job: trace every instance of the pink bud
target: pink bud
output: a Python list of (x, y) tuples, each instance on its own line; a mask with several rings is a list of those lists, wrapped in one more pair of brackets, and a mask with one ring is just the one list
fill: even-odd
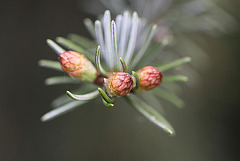
[(133, 85), (133, 81), (132, 76), (131, 77), (128, 73), (120, 72), (113, 72), (112, 76), (109, 77), (106, 82), (105, 86), (107, 91), (109, 95), (114, 96), (123, 96), (129, 94), (132, 89)]
[(80, 80), (93, 82), (96, 79), (97, 75), (97, 71), (90, 61), (83, 55), (73, 51), (69, 51), (62, 53), (59, 57), (59, 61), (63, 70), (70, 76), (72, 77)]
[(145, 67), (141, 68), (143, 69), (138, 70), (137, 74), (138, 74), (140, 81), (140, 89), (143, 90), (150, 90), (160, 85), (160, 84), (162, 80), (162, 75), (160, 71), (156, 68), (152, 66), (147, 66)]

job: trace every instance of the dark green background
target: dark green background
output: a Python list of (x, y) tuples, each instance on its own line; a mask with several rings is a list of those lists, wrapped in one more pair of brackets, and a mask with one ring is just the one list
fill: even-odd
[[(240, 34), (238, 30), (234, 35), (216, 38), (201, 35), (206, 41), (201, 44), (209, 54), (212, 63), (209, 69), (200, 73), (202, 77), (198, 84), (194, 87), (184, 86), (184, 93), (182, 97), (186, 102), (186, 109), (180, 110), (170, 105), (165, 107), (166, 116), (175, 128), (177, 133), (176, 137), (170, 137), (157, 127), (140, 115), (132, 108), (124, 103), (118, 102), (116, 108), (110, 109), (103, 106), (100, 100), (85, 105), (71, 113), (47, 123), (40, 122), (40, 117), (46, 112), (50, 110), (50, 103), (52, 99), (66, 91), (67, 86), (54, 86), (48, 87), (43, 84), (45, 77), (57, 75), (60, 73), (38, 67), (37, 63), (39, 59), (56, 59), (56, 57), (46, 44), (45, 41), (48, 37), (53, 39), (57, 36), (63, 36), (71, 32), (89, 36), (82, 22), (83, 18), (91, 16), (82, 13), (78, 7), (79, 2), (75, 0), (61, 1), (52, 1), (15, 0), (11, 1), (2, 1), (0, 13), (0, 64), (1, 68), (0, 87), (1, 94), (0, 99), (0, 161), (7, 161), (86, 161), (161, 161), (233, 161), (238, 160), (239, 144), (239, 104), (239, 71)], [(231, 2), (236, 7), (232, 11), (236, 18), (240, 18), (238, 10), (239, 2), (236, 0)]]

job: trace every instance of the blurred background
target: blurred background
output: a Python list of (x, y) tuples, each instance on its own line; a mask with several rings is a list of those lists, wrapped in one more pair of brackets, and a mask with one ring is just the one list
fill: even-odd
[[(176, 130), (176, 136), (170, 137), (124, 102), (119, 102), (115, 108), (110, 109), (103, 106), (100, 100), (86, 104), (76, 110), (49, 122), (44, 123), (40, 122), (40, 117), (49, 110), (51, 100), (65, 92), (69, 85), (48, 87), (44, 85), (45, 78), (60, 74), (54, 71), (38, 67), (37, 62), (41, 59), (48, 59), (57, 60), (56, 56), (44, 41), (48, 38), (53, 39), (57, 36), (64, 36), (69, 33), (76, 33), (86, 36), (90, 36), (83, 24), (83, 19), (87, 17), (96, 19), (93, 15), (81, 9), (87, 1), (70, 0), (66, 1), (50, 1), (14, 0), (1, 2), (0, 19), (0, 31), (1, 71), (0, 86), (1, 91), (0, 104), (0, 161), (30, 161), (34, 160), (45, 161), (71, 161), (93, 161), (97, 160), (110, 161), (160, 161), (214, 161), (233, 161), (238, 160), (239, 144), (239, 124), (240, 104), (239, 99), (240, 65), (239, 60), (240, 44), (240, 29), (228, 34), (214, 36), (197, 32), (191, 34), (192, 39), (196, 38), (197, 43), (201, 45), (210, 57), (210, 67), (197, 73), (202, 77), (194, 86), (183, 85), (184, 89), (182, 97), (186, 103), (186, 107), (180, 110), (170, 105), (165, 106), (166, 117)], [(240, 19), (239, 0), (232, 0), (221, 4), (235, 19)]]

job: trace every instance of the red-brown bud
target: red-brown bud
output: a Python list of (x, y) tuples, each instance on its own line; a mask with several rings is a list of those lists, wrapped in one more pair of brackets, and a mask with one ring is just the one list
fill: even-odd
[(103, 85), (104, 81), (104, 77), (98, 72), (97, 73), (97, 77), (94, 82), (95, 84), (99, 85)]
[(160, 85), (160, 84), (162, 80), (162, 75), (160, 71), (156, 68), (152, 66), (148, 66), (144, 67), (142, 69), (138, 70), (137, 74), (138, 74), (140, 81), (140, 90), (150, 90)]
[(128, 73), (120, 72), (113, 72), (112, 76), (111, 76), (106, 80), (105, 85), (107, 93), (112, 96), (124, 96), (128, 94), (132, 90), (133, 84), (133, 80), (132, 75), (131, 77)]
[(73, 51), (68, 51), (59, 55), (59, 61), (63, 70), (70, 76), (77, 79), (85, 81), (93, 82), (96, 79), (97, 75), (97, 71), (90, 61), (83, 55)]

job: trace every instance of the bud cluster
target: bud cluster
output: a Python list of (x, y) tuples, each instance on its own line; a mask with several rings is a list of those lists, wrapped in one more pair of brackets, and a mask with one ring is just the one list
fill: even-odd
[[(123, 72), (112, 72), (107, 74), (105, 79), (101, 74), (100, 76), (100, 74), (89, 60), (83, 55), (73, 51), (68, 51), (59, 55), (59, 61), (63, 70), (70, 76), (76, 79), (78, 79), (84, 81), (92, 82), (96, 84), (103, 85), (105, 86), (107, 93), (111, 96), (124, 96), (130, 93), (134, 85), (135, 81), (133, 77), (127, 73)], [(162, 75), (160, 71), (156, 68), (152, 66), (147, 66), (137, 71), (137, 72), (140, 82), (140, 86), (138, 91), (145, 91), (150, 90), (160, 85), (160, 84), (162, 80)]]

